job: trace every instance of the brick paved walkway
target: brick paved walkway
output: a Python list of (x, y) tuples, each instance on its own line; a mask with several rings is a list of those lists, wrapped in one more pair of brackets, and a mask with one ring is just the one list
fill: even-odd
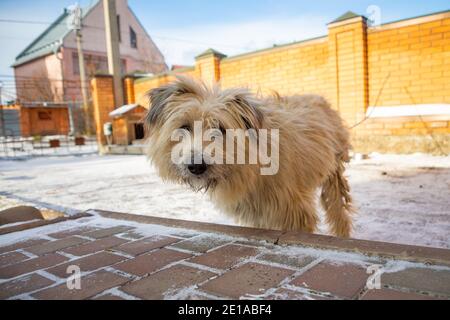
[[(192, 222), (91, 211), (92, 216), (63, 221), (53, 224), (7, 234), (0, 236), (0, 299), (255, 299), (450, 299), (450, 250), (397, 245), (357, 240), (341, 240), (325, 236), (278, 232)], [(78, 266), (81, 271), (81, 289), (68, 289), (68, 268)], [(368, 289), (377, 279), (381, 279), (381, 289)], [(372, 277), (369, 271), (379, 270), (381, 277)], [(76, 284), (76, 280), (72, 279), (69, 284)]]

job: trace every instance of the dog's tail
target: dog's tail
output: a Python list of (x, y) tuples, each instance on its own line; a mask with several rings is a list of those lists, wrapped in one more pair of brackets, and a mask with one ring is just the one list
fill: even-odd
[(330, 227), (333, 234), (340, 237), (348, 238), (352, 230), (352, 220), (351, 216), (354, 211), (352, 205), (352, 199), (350, 193), (350, 189), (347, 181), (343, 174), (345, 169), (343, 161), (339, 161), (336, 171), (328, 177), (322, 187), (321, 202), (326, 212), (326, 222)]

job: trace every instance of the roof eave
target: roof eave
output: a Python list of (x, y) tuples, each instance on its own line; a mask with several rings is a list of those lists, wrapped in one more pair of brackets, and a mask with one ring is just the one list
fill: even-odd
[(40, 59), (46, 57), (55, 53), (59, 53), (62, 47), (63, 47), (61, 43), (57, 48), (58, 49), (50, 51), (43, 52), (43, 53), (39, 55), (28, 59), (16, 61), (16, 62), (9, 66), (12, 68), (20, 67), (21, 66), (32, 62)]
[[(40, 55), (21, 61), (18, 61), (24, 53), (28, 50), (37, 42), (44, 36), (53, 28), (68, 14), (64, 11), (56, 20), (29, 45), (16, 57), (15, 62), (10, 66), (14, 68), (30, 62), (41, 58), (52, 53), (46, 52)], [(69, 34), (74, 31), (69, 29), (59, 40), (60, 44), (57, 49), (52, 51), (58, 51), (62, 48), (64, 40)], [(96, 3), (91, 6), (87, 9), (86, 13), (84, 13), (82, 19), (84, 19), (90, 14), (93, 9), (99, 5), (101, 1), (97, 0)]]

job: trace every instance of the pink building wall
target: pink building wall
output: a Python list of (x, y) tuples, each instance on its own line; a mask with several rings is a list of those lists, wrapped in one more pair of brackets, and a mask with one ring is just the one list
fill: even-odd
[[(36, 94), (35, 90), (31, 90), (20, 82), (21, 77), (34, 77), (37, 73), (56, 80), (50, 80), (51, 87), (58, 96), (58, 101), (63, 100), (68, 101), (81, 100), (81, 95), (79, 75), (74, 68), (78, 68), (78, 63), (74, 58), (74, 52), (77, 57), (76, 33), (71, 31), (63, 40), (61, 51), (58, 55), (59, 59), (53, 54), (26, 63), (15, 68), (17, 84), (17, 96), (33, 99)], [(156, 74), (168, 70), (163, 56), (129, 8), (127, 0), (116, 0), (117, 13), (120, 17), (121, 33), (120, 53), (125, 66), (123, 72), (130, 73), (137, 71), (143, 71)], [(88, 55), (106, 59), (106, 41), (104, 27), (104, 13), (103, 4), (100, 0), (91, 10), (89, 14), (83, 19), (83, 49), (85, 57)], [(130, 42), (130, 26), (137, 33), (137, 48), (132, 48)], [(95, 71), (107, 72), (107, 68), (105, 67)]]
[(63, 88), (62, 63), (57, 57), (58, 56), (52, 54), (29, 62), (14, 69), (16, 86), (16, 93), (18, 100), (22, 102), (41, 101), (46, 101), (50, 100), (49, 95), (53, 95), (55, 103), (63, 100), (64, 90)]

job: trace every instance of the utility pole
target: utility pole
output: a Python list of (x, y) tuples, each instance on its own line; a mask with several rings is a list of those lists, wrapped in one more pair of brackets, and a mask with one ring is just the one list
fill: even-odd
[(68, 102), (67, 107), (68, 105), (69, 124), (69, 133), (70, 135), (74, 135), (75, 133), (75, 128), (73, 118), (73, 108), (74, 108), (76, 104), (75, 105), (75, 100), (73, 97), (72, 102), (73, 103)]
[(113, 76), (113, 80), (115, 103), (116, 108), (120, 107), (124, 104), (122, 80), (121, 69), (120, 48), (119, 43), (119, 33), (117, 19), (116, 0), (103, 0), (105, 23), (107, 49), (108, 65), (109, 73)]
[(72, 28), (76, 33), (76, 39), (78, 55), (80, 80), (83, 103), (84, 116), (85, 120), (86, 132), (89, 136), (91, 133), (91, 123), (90, 118), (88, 94), (85, 67), (83, 51), (82, 46), (82, 35), (81, 31), (82, 25), (82, 10), (79, 5), (75, 5), (71, 10), (72, 18), (71, 25), (72, 23)]

